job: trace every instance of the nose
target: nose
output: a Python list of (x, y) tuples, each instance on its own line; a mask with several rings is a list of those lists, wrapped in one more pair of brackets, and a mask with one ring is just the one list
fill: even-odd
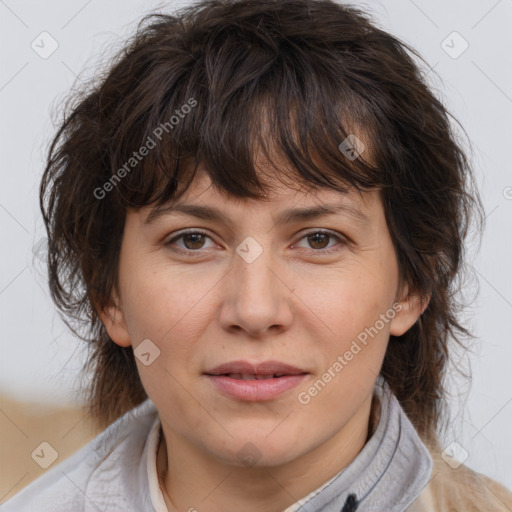
[(285, 273), (283, 266), (279, 265), (269, 246), (265, 247), (253, 239), (248, 245), (241, 244), (233, 259), (232, 267), (223, 281), (222, 300), (220, 315), (220, 321), (223, 328), (233, 332), (242, 331), (252, 338), (266, 336), (284, 331), (291, 324), (293, 315), (293, 283), (289, 283), (291, 277)]

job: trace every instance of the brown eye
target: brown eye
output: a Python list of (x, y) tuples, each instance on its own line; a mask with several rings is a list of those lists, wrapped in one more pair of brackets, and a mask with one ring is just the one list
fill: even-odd
[(186, 235), (182, 236), (183, 241), (186, 248), (191, 250), (200, 249), (204, 244), (204, 235), (197, 233), (186, 234)]
[[(312, 250), (320, 255), (325, 254), (329, 254), (340, 251), (342, 249), (349, 243), (341, 236), (330, 232), (317, 230), (306, 234), (300, 241), (305, 240), (307, 241), (307, 245), (306, 249)], [(331, 241), (339, 242), (337, 244), (329, 245)], [(304, 249), (304, 246), (300, 247)]]
[[(176, 252), (188, 255), (194, 255), (194, 253), (202, 253), (201, 249), (208, 249), (209, 247), (205, 245), (207, 240), (212, 238), (205, 233), (197, 231), (190, 231), (181, 234), (178, 236), (165, 243), (165, 246)], [(179, 244), (176, 242), (182, 242)]]
[(316, 232), (318, 233), (314, 233), (307, 236), (309, 243), (310, 244), (312, 248), (319, 249), (323, 249), (328, 245), (329, 241), (329, 239), (331, 236), (325, 233), (321, 232)]

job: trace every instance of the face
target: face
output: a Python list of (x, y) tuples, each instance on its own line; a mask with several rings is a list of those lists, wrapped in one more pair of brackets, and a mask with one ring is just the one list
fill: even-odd
[[(127, 213), (119, 264), (119, 295), (102, 317), (112, 339), (121, 346), (133, 346), (142, 383), (159, 412), (166, 437), (183, 441), (213, 460), (240, 466), (247, 456), (258, 466), (283, 465), (331, 441), (352, 421), (368, 422), (368, 404), (381, 366), (390, 334), (402, 335), (419, 317), (418, 305), (400, 289), (397, 260), (385, 219), (382, 203), (378, 192), (345, 193), (329, 190), (310, 192), (275, 185), (267, 201), (237, 200), (214, 188), (205, 172), (198, 172), (191, 186), (175, 205), (215, 209), (223, 218), (199, 216), (198, 211), (171, 211), (146, 224), (149, 207)], [(336, 212), (305, 215), (284, 215), (288, 210), (327, 207)], [(244, 361), (247, 368), (225, 367), (215, 371), (217, 366), (236, 361)], [(253, 379), (256, 373), (285, 375), (281, 377), (261, 375), (261, 379)], [(255, 367), (271, 360), (278, 366)]]

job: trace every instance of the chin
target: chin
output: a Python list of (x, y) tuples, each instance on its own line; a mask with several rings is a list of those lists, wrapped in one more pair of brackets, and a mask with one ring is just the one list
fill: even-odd
[(277, 437), (271, 441), (260, 430), (260, 434), (256, 436), (238, 436), (229, 442), (230, 452), (217, 453), (218, 458), (223, 460), (227, 464), (239, 467), (254, 468), (274, 467), (283, 465), (292, 461), (301, 455), (304, 451), (304, 442), (299, 443), (288, 436), (285, 438)]

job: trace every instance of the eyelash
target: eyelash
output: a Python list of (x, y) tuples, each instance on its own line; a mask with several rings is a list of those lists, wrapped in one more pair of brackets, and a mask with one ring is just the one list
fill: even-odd
[[(182, 233), (165, 243), (164, 245), (173, 251), (187, 256), (194, 257), (196, 254), (200, 255), (201, 249), (196, 250), (184, 249), (176, 247), (172, 248), (170, 247), (174, 242), (192, 234), (201, 235), (211, 239), (211, 238), (207, 233), (196, 230), (190, 230)], [(314, 230), (303, 235), (299, 240), (300, 241), (309, 236), (316, 234), (323, 234), (335, 239), (340, 243), (342, 247), (346, 246), (348, 243), (345, 239), (329, 231), (321, 230)], [(310, 249), (314, 252), (317, 253), (330, 255), (340, 251), (341, 248), (332, 248), (321, 250)]]

